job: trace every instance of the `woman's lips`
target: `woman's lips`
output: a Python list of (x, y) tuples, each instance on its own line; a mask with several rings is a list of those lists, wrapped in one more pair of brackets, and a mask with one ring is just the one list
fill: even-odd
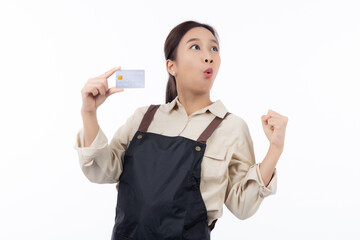
[(209, 68), (205, 70), (204, 73), (204, 74), (206, 78), (210, 78), (212, 75), (212, 68)]
[(212, 75), (212, 73), (206, 72), (204, 72), (204, 74), (206, 78), (210, 78)]

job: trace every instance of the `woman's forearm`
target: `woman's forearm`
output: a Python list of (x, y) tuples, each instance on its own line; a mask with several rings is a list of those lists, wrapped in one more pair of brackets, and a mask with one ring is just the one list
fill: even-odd
[(88, 112), (81, 110), (82, 120), (83, 118), (84, 137), (84, 147), (89, 147), (92, 143), (95, 138), (96, 137), (99, 130), (99, 125), (97, 120), (96, 111), (94, 112)]
[(271, 145), (270, 146), (268, 152), (264, 159), (260, 164), (259, 166), (262, 178), (265, 185), (266, 186), (268, 185), (274, 172), (276, 165), (279, 159), (282, 152), (282, 149), (279, 149)]

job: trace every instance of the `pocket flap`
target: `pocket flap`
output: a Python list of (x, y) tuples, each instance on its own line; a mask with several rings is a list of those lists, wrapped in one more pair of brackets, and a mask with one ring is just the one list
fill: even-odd
[(205, 155), (206, 157), (215, 159), (220, 160), (225, 160), (226, 153), (226, 149), (212, 148), (206, 148), (204, 153), (204, 157)]

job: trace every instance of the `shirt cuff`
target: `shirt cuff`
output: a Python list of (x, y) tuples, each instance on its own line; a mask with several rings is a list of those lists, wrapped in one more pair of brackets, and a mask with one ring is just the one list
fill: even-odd
[(272, 176), (267, 186), (266, 187), (261, 176), (260, 167), (259, 169), (260, 164), (256, 164), (257, 175), (259, 176), (261, 192), (260, 190), (260, 197), (266, 197), (272, 194), (275, 194), (277, 190), (277, 169), (275, 168)]
[(259, 166), (261, 164), (256, 164), (251, 167), (250, 167), (247, 179), (248, 180), (254, 180), (258, 183), (259, 187), (259, 196), (262, 198), (264, 198), (268, 196), (276, 193), (277, 189), (277, 169), (275, 168), (271, 179), (267, 187), (265, 185), (262, 178)]
[(91, 163), (97, 156), (101, 154), (100, 148), (101, 149), (105, 149), (108, 143), (108, 140), (106, 136), (100, 127), (99, 126), (99, 130), (95, 138), (89, 147), (84, 147), (84, 137), (83, 128), (81, 128), (78, 132), (76, 136), (76, 140), (74, 146), (72, 147), (78, 151), (78, 152), (80, 163), (83, 164)]

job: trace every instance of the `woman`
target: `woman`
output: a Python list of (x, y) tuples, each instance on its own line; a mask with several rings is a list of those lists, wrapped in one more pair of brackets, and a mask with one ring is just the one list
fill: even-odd
[(89, 79), (82, 90), (83, 105), (81, 110), (84, 127), (78, 133), (75, 147), (78, 151), (82, 170), (89, 180), (96, 183), (117, 183), (118, 195), (115, 222), (111, 239), (210, 239), (210, 232), (214, 227), (218, 218), (222, 216), (222, 207), (224, 203), (233, 214), (240, 219), (246, 219), (256, 212), (264, 198), (276, 192), (277, 175), (275, 166), (283, 150), (286, 126), (288, 118), (271, 110), (261, 117), (263, 129), (270, 143), (269, 151), (261, 164), (256, 164), (252, 141), (247, 124), (242, 118), (230, 113), (220, 100), (212, 102), (209, 94), (220, 66), (219, 44), (216, 32), (211, 26), (193, 21), (186, 21), (175, 27), (168, 36), (164, 46), (167, 70), (169, 74), (165, 104), (148, 105), (137, 108), (134, 113), (116, 132), (110, 144), (98, 124), (96, 117), (96, 109), (113, 93), (125, 90), (107, 87), (107, 78), (121, 67), (114, 68), (96, 78)]

